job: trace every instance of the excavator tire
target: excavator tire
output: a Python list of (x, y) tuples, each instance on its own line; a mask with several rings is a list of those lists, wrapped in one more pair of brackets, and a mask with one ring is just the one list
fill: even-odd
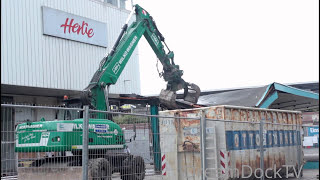
[(98, 158), (96, 159), (90, 160), (89, 165), (89, 179), (96, 180), (111, 180), (112, 173), (112, 169), (111, 165), (107, 159), (102, 158)]
[(139, 156), (133, 156), (135, 157), (130, 157), (126, 158), (123, 162), (123, 167), (125, 167), (123, 171), (121, 171), (121, 179), (124, 180), (143, 180), (145, 177), (145, 164), (143, 158)]

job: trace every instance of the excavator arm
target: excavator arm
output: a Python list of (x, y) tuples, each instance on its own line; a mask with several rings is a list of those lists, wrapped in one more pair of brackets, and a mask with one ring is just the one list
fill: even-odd
[[(108, 86), (116, 83), (138, 43), (142, 36), (144, 36), (163, 66), (163, 71), (162, 76), (167, 83), (166, 89), (161, 91), (159, 98), (161, 102), (166, 105), (169, 109), (177, 107), (175, 103), (176, 97), (176, 91), (184, 89), (184, 99), (189, 102), (196, 103), (200, 94), (200, 90), (198, 86), (186, 82), (182, 79), (183, 71), (179, 69), (179, 66), (174, 63), (174, 54), (167, 46), (162, 35), (159, 31), (152, 17), (149, 13), (138, 5), (135, 5), (133, 10), (130, 14), (128, 19), (122, 29), (120, 34), (111, 51), (107, 56), (103, 58), (89, 85), (85, 89), (82, 98), (83, 103), (91, 105), (94, 108), (98, 110), (107, 110), (107, 98)], [(136, 16), (136, 20), (128, 27), (128, 22), (134, 13)], [(168, 52), (164, 51), (166, 46)]]

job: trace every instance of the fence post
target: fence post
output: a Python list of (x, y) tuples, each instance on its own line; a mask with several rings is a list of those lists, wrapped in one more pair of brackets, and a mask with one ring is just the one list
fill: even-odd
[(264, 121), (265, 120), (261, 119), (260, 124), (260, 134), (259, 132), (260, 140), (260, 167), (262, 175), (261, 176), (261, 180), (264, 180), (264, 175), (265, 177), (264, 172), (264, 146), (263, 148), (264, 144), (264, 136), (263, 131)]
[(298, 170), (297, 168), (298, 179), (301, 179), (301, 174), (299, 172), (301, 164), (301, 145), (300, 147), (301, 139), (300, 137), (301, 131), (300, 132), (301, 129), (298, 123), (297, 122), (296, 130), (297, 128), (296, 134), (296, 138), (297, 144), (296, 142), (298, 157), (297, 156), (298, 160)]
[(206, 169), (205, 149), (206, 145), (205, 147), (206, 132), (206, 128), (205, 115), (204, 111), (202, 111), (200, 121), (200, 136), (201, 152), (200, 150), (201, 156), (201, 171), (202, 169), (201, 178), (202, 180), (206, 180), (206, 171), (205, 167)]
[[(156, 117), (151, 117), (152, 137), (154, 156), (155, 171), (159, 172), (160, 170), (161, 172), (161, 158), (160, 145), (160, 141), (159, 124), (159, 119)], [(158, 115), (158, 106), (156, 105), (151, 105), (150, 109), (151, 115)]]
[(89, 106), (84, 106), (83, 121), (83, 134), (82, 138), (83, 142), (82, 151), (82, 178), (83, 180), (87, 180), (88, 178), (88, 144), (89, 126)]

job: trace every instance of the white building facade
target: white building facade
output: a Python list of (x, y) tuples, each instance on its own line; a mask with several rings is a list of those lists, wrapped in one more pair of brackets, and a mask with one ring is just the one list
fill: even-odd
[[(97, 69), (102, 58), (110, 51), (120, 32), (121, 28), (128, 16), (129, 11), (124, 8), (125, 0), (35, 0), (29, 1), (5, 0), (1, 2), (1, 85), (10, 85), (37, 88), (80, 91), (86, 87)], [(125, 94), (140, 94), (139, 58), (136, 49), (115, 86), (110, 87), (110, 93)]]
[[(82, 90), (86, 88), (95, 72), (98, 68), (101, 60), (112, 48), (130, 12), (125, 7), (126, 0), (22, 0), (1, 0), (1, 103), (11, 103), (54, 106), (62, 104), (63, 96), (77, 97)], [(123, 72), (115, 85), (110, 86), (110, 94), (140, 94), (140, 79), (138, 50), (135, 49)], [(54, 110), (34, 109), (16, 108), (9, 119), (16, 125), (19, 123), (29, 121), (38, 121), (42, 118), (49, 120), (57, 119), (57, 114)]]

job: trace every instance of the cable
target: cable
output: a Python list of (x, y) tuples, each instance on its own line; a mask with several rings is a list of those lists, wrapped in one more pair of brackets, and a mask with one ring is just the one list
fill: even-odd
[(161, 71), (163, 72), (159, 72), (158, 64), (159, 60), (157, 57), (157, 61), (156, 65), (157, 71), (159, 75), (160, 79), (161, 78), (163, 77), (163, 73), (165, 72)]

